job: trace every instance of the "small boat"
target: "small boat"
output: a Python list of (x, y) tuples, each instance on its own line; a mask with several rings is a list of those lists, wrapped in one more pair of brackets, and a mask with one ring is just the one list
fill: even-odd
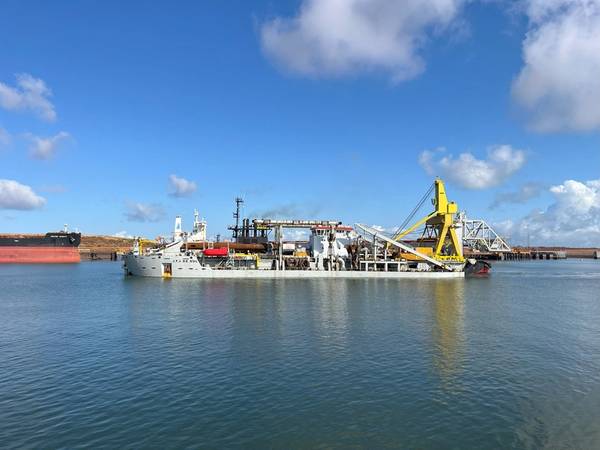
[(490, 272), (491, 268), (491, 264), (485, 261), (481, 260), (472, 260), (470, 259), (465, 267), (465, 276), (479, 277), (488, 276)]

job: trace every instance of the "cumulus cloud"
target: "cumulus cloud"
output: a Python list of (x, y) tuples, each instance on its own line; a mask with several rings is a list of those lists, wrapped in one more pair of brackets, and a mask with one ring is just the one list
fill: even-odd
[(10, 111), (32, 111), (44, 120), (53, 121), (56, 119), (56, 113), (53, 105), (49, 99), (52, 95), (52, 93), (43, 80), (34, 77), (25, 73), (16, 75), (17, 86), (12, 87), (4, 83), (0, 82), (0, 107)]
[(161, 204), (150, 204), (134, 202), (127, 202), (126, 207), (125, 216), (128, 221), (137, 222), (157, 222), (161, 220), (165, 217), (165, 211)]
[(535, 210), (525, 217), (517, 222), (507, 221), (497, 224), (497, 228), (505, 235), (510, 236), (512, 243), (524, 243), (528, 240), (534, 245), (567, 246), (590, 246), (597, 247), (600, 240), (600, 179), (584, 182), (573, 180), (568, 180), (559, 185), (551, 187), (549, 191), (554, 196), (554, 202), (545, 210)]
[(169, 195), (176, 197), (182, 197), (189, 196), (197, 190), (197, 186), (195, 182), (186, 179), (172, 174), (169, 176), (169, 180), (171, 191)]
[(532, 183), (527, 183), (521, 186), (517, 191), (498, 193), (490, 206), (490, 209), (494, 209), (506, 204), (522, 204), (526, 203), (530, 200), (539, 196), (543, 190), (543, 186), (539, 183), (531, 182)]
[(523, 54), (524, 66), (512, 85), (512, 94), (515, 101), (527, 114), (530, 126), (536, 131), (545, 132), (568, 131), (587, 131), (600, 129), (600, 0), (527, 0), (527, 11), (530, 21), (530, 29), (523, 44)]
[(419, 162), (429, 175), (441, 177), (467, 189), (479, 190), (499, 185), (522, 167), (526, 161), (525, 151), (513, 149), (509, 144), (490, 147), (486, 159), (478, 159), (471, 153), (462, 153), (456, 158), (452, 155), (446, 155), (446, 150), (442, 148), (434, 150), (427, 150), (421, 153)]
[(25, 185), (13, 180), (0, 179), (0, 209), (25, 210), (29, 210), (41, 208), (45, 205), (46, 201), (44, 198), (36, 194), (30, 186)]
[(276, 18), (263, 24), (260, 29), (262, 46), (267, 56), (291, 72), (312, 76), (342, 76), (370, 70), (382, 71), (390, 74), (395, 81), (408, 80), (418, 75), (425, 69), (425, 63), (420, 53), (431, 34), (438, 34), (446, 30), (454, 24), (466, 0), (304, 0), (297, 15), (291, 18)]
[(43, 138), (29, 134), (27, 137), (31, 140), (30, 151), (30, 156), (35, 159), (46, 160), (52, 159), (55, 155), (60, 145), (70, 138), (69, 134), (63, 131), (53, 136)]

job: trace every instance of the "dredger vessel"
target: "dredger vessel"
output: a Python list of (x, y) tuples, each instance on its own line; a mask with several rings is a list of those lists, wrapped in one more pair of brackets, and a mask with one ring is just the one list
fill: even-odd
[[(456, 218), (458, 211), (457, 203), (448, 201), (443, 181), (437, 178), (410, 217), (393, 233), (388, 234), (379, 228), (358, 223), (353, 228), (335, 220), (286, 220), (261, 218), (241, 219), (240, 206), (244, 200), (236, 199), (235, 225), (231, 227), (232, 241), (208, 241), (206, 235), (206, 222), (195, 213), (192, 233), (183, 233), (181, 219), (177, 216), (172, 241), (158, 245), (154, 241), (136, 240), (133, 251), (124, 256), (124, 270), (127, 275), (170, 278), (452, 278), (463, 277), (467, 274), (487, 274), (490, 264), (463, 257), (462, 224)], [(407, 227), (420, 207), (432, 193), (434, 211)], [(305, 236), (294, 240), (286, 240), (286, 232), (291, 229), (298, 231)], [(409, 239), (417, 231), (418, 237)]]

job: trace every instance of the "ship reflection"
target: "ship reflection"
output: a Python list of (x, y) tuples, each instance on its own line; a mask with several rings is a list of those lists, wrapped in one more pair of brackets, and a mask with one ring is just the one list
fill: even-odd
[(432, 294), (432, 302), (434, 325), (432, 330), (434, 367), (446, 388), (450, 389), (454, 387), (457, 377), (461, 371), (464, 354), (464, 291), (465, 285), (464, 280), (447, 280), (434, 283)]

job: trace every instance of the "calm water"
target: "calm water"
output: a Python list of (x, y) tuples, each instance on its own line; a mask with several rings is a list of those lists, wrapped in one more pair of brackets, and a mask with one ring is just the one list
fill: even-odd
[(496, 264), (490, 279), (423, 281), (362, 280), (310, 280), (249, 281), (124, 279), (118, 263), (84, 263), (73, 266), (0, 266), (0, 446), (12, 448), (141, 448), (225, 447), (266, 448), (454, 448), (458, 449), (513, 448), (585, 449), (600, 448), (600, 261), (550, 261)]

